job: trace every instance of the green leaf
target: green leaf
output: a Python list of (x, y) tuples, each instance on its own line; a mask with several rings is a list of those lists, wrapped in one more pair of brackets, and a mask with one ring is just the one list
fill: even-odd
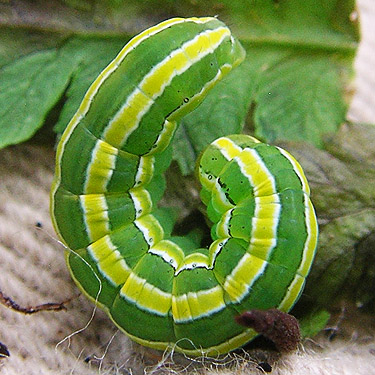
[(2, 87), (0, 94), (1, 111), (0, 128), (0, 148), (10, 144), (15, 144), (29, 139), (43, 124), (49, 112), (65, 93), (69, 84), (66, 94), (67, 99), (63, 108), (56, 126), (57, 132), (62, 132), (79, 105), (89, 85), (105, 66), (111, 61), (126, 42), (125, 38), (92, 38), (73, 38), (61, 46), (59, 50), (54, 49), (30, 54), (15, 61), (4, 67), (0, 72), (0, 80)]
[[(247, 57), (244, 63), (212, 91), (202, 105), (182, 120), (182, 129), (178, 132), (174, 155), (179, 164), (183, 174), (191, 173), (194, 167), (194, 160), (206, 145), (219, 136), (239, 132), (246, 122), (252, 133), (267, 143), (285, 140), (305, 140), (321, 148), (323, 137), (328, 133), (334, 133), (340, 124), (344, 122), (347, 109), (347, 87), (350, 83), (353, 59), (358, 39), (357, 24), (349, 19), (354, 9), (354, 1), (309, 1), (289, 0), (253, 2), (250, 7), (246, 1), (229, 1), (223, 1), (226, 16), (237, 22), (229, 22), (235, 34), (239, 36), (247, 51)], [(248, 107), (252, 108), (251, 116), (247, 116)]]
[(330, 313), (323, 309), (321, 310), (315, 311), (306, 316), (299, 320), (300, 329), (302, 338), (311, 338), (313, 337), (325, 328), (330, 318)]
[(317, 254), (307, 281), (305, 292), (301, 299), (301, 303), (326, 307), (343, 298), (348, 298), (352, 300), (359, 306), (367, 305), (375, 308), (375, 296), (373, 292), (375, 285), (375, 154), (374, 148), (375, 130), (374, 125), (344, 124), (336, 135), (327, 139), (324, 144), (326, 151), (320, 150), (305, 143), (283, 143), (282, 145), (298, 159), (304, 170), (312, 191), (312, 201), (315, 207), (319, 219), (320, 233)]
[[(242, 130), (249, 105), (249, 93), (252, 87), (252, 74), (247, 72), (251, 69), (245, 63), (233, 71), (209, 93), (207, 97), (203, 102), (196, 110), (189, 114), (182, 120), (174, 142), (174, 157), (178, 162), (183, 174), (190, 174), (194, 169), (196, 157), (207, 145), (220, 136), (238, 133)], [(242, 79), (245, 75), (247, 79)]]
[(56, 50), (35, 53), (22, 58), (11, 64), (3, 68), (0, 73), (1, 90), (0, 93), (0, 147), (2, 147), (24, 141), (31, 137), (42, 124), (48, 113), (58, 100), (68, 83), (71, 72), (71, 66), (67, 64), (63, 66), (55, 63), (58, 53)]
[(250, 44), (281, 46), (303, 49), (307, 51), (315, 50), (326, 51), (341, 51), (352, 54), (358, 41), (358, 26), (356, 22), (356, 18), (351, 16), (355, 9), (355, 0), (349, 0), (275, 0), (253, 1), (249, 7), (249, 1), (239, 1), (223, 0), (228, 15), (237, 21), (230, 26), (241, 40)]
[(23, 56), (30, 55), (35, 52), (38, 52), (53, 49), (63, 40), (61, 35), (29, 30), (12, 28), (2, 28), (0, 34), (0, 68), (15, 61)]
[[(176, 137), (175, 156), (184, 174), (190, 173), (198, 153), (211, 141), (220, 135), (238, 132), (244, 128), (264, 140), (270, 142), (286, 139), (302, 139), (321, 147), (323, 134), (335, 132), (340, 123), (344, 122), (347, 105), (346, 90), (350, 80), (353, 59), (358, 41), (357, 25), (350, 16), (354, 9), (354, 0), (278, 0), (252, 1), (250, 7), (248, 0), (230, 1), (209, 1), (202, 5), (197, 2), (179, 3), (165, 0), (162, 7), (155, 9), (156, 0), (138, 1), (105, 1), (93, 7), (91, 2), (68, 1), (64, 3), (52, 0), (56, 12), (45, 13), (37, 4), (23, 5), (25, 17), (16, 20), (9, 5), (4, 12), (2, 33), (0, 37), (1, 86), (20, 86), (0, 95), (0, 106), (7, 115), (0, 118), (1, 139), (0, 147), (29, 139), (44, 122), (49, 112), (60, 99), (65, 99), (55, 130), (61, 132), (79, 105), (84, 93), (100, 71), (116, 54), (130, 36), (174, 13), (182, 16), (216, 14), (227, 23), (243, 43), (247, 51), (247, 61), (212, 92), (203, 105), (183, 120), (182, 127)], [(29, 72), (39, 71), (37, 76), (38, 88), (29, 79)], [(38, 98), (31, 98), (25, 82), (38, 91)], [(40, 55), (39, 60), (34, 56), (37, 50)]]
[(234, 70), (208, 94), (207, 98), (203, 102), (197, 109), (188, 115), (182, 120), (174, 141), (174, 156), (178, 163), (184, 175), (191, 173), (194, 169), (196, 159), (200, 152), (210, 143), (218, 137), (231, 134), (239, 133), (243, 130), (251, 101), (254, 97), (262, 77), (262, 72), (266, 69), (271, 60), (274, 64), (283, 59), (288, 55), (287, 51), (266, 48), (261, 50), (254, 49), (248, 53), (246, 59), (239, 67)]
[(307, 54), (293, 53), (286, 59), (264, 72), (259, 84), (255, 99), (255, 116), (254, 120), (256, 124), (255, 135), (268, 142), (274, 142), (278, 140), (306, 140), (319, 147), (322, 147), (322, 135), (335, 132), (339, 124), (344, 121), (347, 107), (344, 101), (342, 84), (339, 73), (340, 67), (333, 59), (328, 56), (313, 53)]
[(55, 126), (56, 133), (62, 133), (65, 128), (77, 109), (88, 87), (110, 61), (114, 58), (124, 45), (128, 39), (123, 37), (119, 38), (112, 38), (76, 38), (70, 41), (64, 48), (65, 53), (78, 62), (75, 70), (72, 74), (70, 84), (66, 94), (66, 101), (59, 118)]

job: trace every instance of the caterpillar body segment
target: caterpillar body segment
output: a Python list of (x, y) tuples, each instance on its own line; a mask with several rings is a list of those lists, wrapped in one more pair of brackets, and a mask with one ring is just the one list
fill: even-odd
[(62, 137), (57, 150), (55, 176), (51, 192), (51, 215), (56, 231), (69, 249), (65, 255), (73, 278), (88, 297), (94, 300), (104, 309), (119, 328), (139, 343), (158, 349), (171, 348), (192, 355), (225, 353), (244, 344), (256, 335), (254, 331), (236, 323), (235, 316), (247, 310), (276, 308), (288, 312), (300, 295), (314, 255), (317, 238), (317, 226), (306, 179), (297, 161), (284, 150), (261, 143), (253, 137), (238, 135), (219, 138), (206, 149), (199, 161), (199, 172), (202, 189), (201, 196), (213, 225), (212, 232), (213, 242), (209, 248), (199, 248), (187, 238), (172, 236), (173, 221), (167, 211), (156, 207), (165, 189), (164, 173), (171, 161), (171, 141), (179, 120), (199, 105), (213, 86), (244, 59), (244, 50), (225, 25), (214, 17), (168, 20), (148, 29), (132, 39), (92, 84)]

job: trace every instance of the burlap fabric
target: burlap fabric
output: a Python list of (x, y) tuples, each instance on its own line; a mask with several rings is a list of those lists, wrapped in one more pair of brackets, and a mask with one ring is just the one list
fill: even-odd
[[(115, 328), (103, 312), (94, 308), (78, 290), (71, 280), (65, 264), (62, 245), (58, 242), (51, 225), (48, 208), (49, 204), (49, 192), (54, 166), (54, 152), (51, 148), (27, 145), (21, 145), (0, 151), (0, 290), (24, 306), (72, 299), (66, 304), (67, 310), (58, 312), (43, 312), (27, 316), (0, 306), (0, 342), (6, 345), (11, 357), (0, 358), (0, 374), (122, 374), (186, 372), (194, 371), (205, 373), (227, 373), (240, 372), (248, 374), (262, 374), (256, 363), (262, 360), (263, 353), (254, 361), (243, 356), (231, 357), (231, 363), (224, 366), (219, 361), (194, 363), (177, 355), (162, 357), (135, 344)], [(273, 364), (273, 374), (375, 374), (375, 319), (362, 324), (354, 318), (358, 325), (350, 338), (329, 340), (323, 335), (314, 342), (306, 342), (296, 353), (284, 356)], [(362, 23), (363, 38), (356, 61), (357, 78), (355, 82), (357, 91), (352, 102), (348, 117), (352, 121), (375, 123), (375, 0), (362, 0), (358, 2)], [(264, 361), (274, 359), (263, 357)]]

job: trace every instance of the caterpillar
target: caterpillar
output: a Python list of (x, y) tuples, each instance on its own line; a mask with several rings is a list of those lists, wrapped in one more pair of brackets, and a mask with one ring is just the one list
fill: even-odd
[(191, 355), (225, 353), (243, 345), (257, 335), (255, 331), (237, 324), (234, 317), (247, 310), (276, 308), (288, 312), (300, 295), (313, 258), (317, 241), (317, 224), (313, 207), (310, 200), (308, 183), (298, 162), (283, 149), (265, 144), (248, 135), (233, 135), (217, 139), (204, 151), (198, 162), (199, 177), (202, 185), (201, 197), (213, 226), (211, 232), (213, 241), (209, 248), (197, 248), (190, 238), (172, 235), (173, 222), (167, 210), (156, 207), (165, 190), (164, 172), (171, 162), (171, 141), (179, 120), (198, 106), (213, 86), (245, 58), (245, 51), (227, 27), (215, 17), (170, 19), (148, 29), (133, 38), (90, 86), (80, 106), (62, 136), (57, 149), (55, 175), (51, 190), (51, 215), (55, 230), (67, 248), (66, 260), (73, 279), (84, 293), (106, 311), (115, 324), (133, 340), (143, 345), (162, 350), (168, 348)]

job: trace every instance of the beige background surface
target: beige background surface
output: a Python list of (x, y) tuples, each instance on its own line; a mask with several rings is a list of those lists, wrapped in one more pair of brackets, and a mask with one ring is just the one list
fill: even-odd
[[(251, 360), (232, 360), (232, 366), (224, 366), (216, 361), (206, 368), (201, 364), (181, 359), (178, 355), (160, 362), (155, 354), (131, 342), (115, 328), (103, 312), (95, 310), (92, 304), (79, 294), (68, 273), (63, 256), (63, 247), (58, 243), (50, 222), (48, 208), (48, 195), (53, 172), (54, 154), (51, 150), (33, 146), (21, 145), (0, 151), (0, 289), (19, 303), (26, 306), (50, 302), (59, 302), (74, 297), (67, 305), (67, 311), (42, 313), (26, 316), (0, 306), (0, 341), (6, 345), (11, 353), (9, 358), (0, 359), (0, 374), (131, 374), (179, 371), (189, 371), (231, 373), (235, 370), (249, 375), (261, 373)], [(296, 353), (284, 357), (275, 364), (273, 374), (375, 374), (375, 351), (374, 330), (366, 333), (354, 332), (350, 340), (335, 339), (332, 343), (323, 338), (314, 343), (308, 342)], [(356, 61), (357, 77), (355, 82), (357, 89), (348, 116), (351, 121), (375, 123), (375, 0), (360, 0), (358, 3), (362, 21), (363, 38)], [(42, 224), (42, 229), (35, 228), (38, 222)], [(85, 358), (92, 358), (85, 363)], [(171, 361), (177, 364), (168, 365)]]

